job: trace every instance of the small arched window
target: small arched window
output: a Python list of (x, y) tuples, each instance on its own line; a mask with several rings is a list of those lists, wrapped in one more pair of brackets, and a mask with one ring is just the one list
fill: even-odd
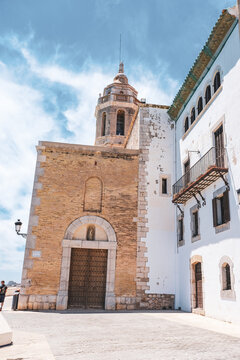
[(214, 79), (214, 93), (216, 92), (221, 85), (221, 83), (220, 72), (218, 71), (215, 76)]
[(187, 116), (184, 123), (184, 128), (185, 134), (189, 128), (189, 119)]
[(228, 263), (224, 263), (226, 264), (223, 264), (222, 269), (222, 277), (223, 285), (222, 283), (223, 290), (231, 290), (231, 276), (230, 265)]
[(198, 101), (198, 116), (200, 114), (203, 109), (203, 101), (201, 96)]
[(210, 85), (208, 85), (205, 92), (205, 104), (206, 104), (210, 101), (211, 97), (211, 89)]
[(125, 117), (125, 112), (123, 110), (119, 110), (117, 113), (117, 118), (116, 131), (116, 135), (120, 135), (124, 136)]
[(191, 124), (193, 124), (193, 121), (194, 123), (196, 117), (195, 114), (195, 107), (193, 107), (191, 111)]
[(105, 136), (106, 134), (106, 113), (105, 111), (102, 115), (102, 119), (101, 130), (101, 136)]

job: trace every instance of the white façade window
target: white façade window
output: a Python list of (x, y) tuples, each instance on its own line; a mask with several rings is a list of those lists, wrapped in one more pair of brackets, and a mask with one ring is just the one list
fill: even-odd
[(205, 93), (205, 104), (206, 104), (210, 101), (211, 97), (211, 87), (209, 84), (206, 88)]
[(236, 297), (234, 289), (234, 283), (235, 281), (233, 271), (233, 265), (234, 267), (232, 260), (227, 256), (223, 256), (220, 261), (219, 263), (220, 279), (220, 294), (221, 298), (227, 300), (227, 299), (231, 300), (235, 300)]
[(186, 133), (188, 131), (189, 127), (189, 120), (188, 115), (185, 119), (184, 124), (184, 133)]
[(178, 246), (180, 246), (184, 245), (184, 219), (183, 215), (179, 215), (177, 219), (177, 234)]
[(214, 93), (215, 93), (221, 85), (221, 80), (220, 71), (219, 71), (215, 74), (213, 83)]
[(190, 209), (191, 225), (190, 223), (191, 227), (192, 242), (194, 242), (198, 240), (200, 240), (200, 225), (199, 210), (197, 204)]
[(203, 108), (203, 101), (202, 97), (199, 97), (197, 106), (198, 114), (198, 115), (202, 112)]
[(225, 226), (223, 226), (230, 222), (230, 216), (229, 195), (229, 190), (225, 189), (225, 187), (222, 187), (224, 188), (219, 190), (221, 191), (215, 192), (214, 197), (212, 200), (212, 204), (213, 222), (213, 226), (217, 229), (224, 230), (230, 228)]
[(163, 196), (171, 196), (171, 179), (170, 175), (160, 175), (160, 195)]

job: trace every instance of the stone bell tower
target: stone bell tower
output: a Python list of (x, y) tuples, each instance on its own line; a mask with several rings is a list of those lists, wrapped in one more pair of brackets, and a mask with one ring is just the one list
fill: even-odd
[(137, 91), (132, 86), (128, 84), (128, 79), (124, 72), (124, 64), (121, 62), (119, 66), (119, 71), (112, 83), (105, 88), (102, 97), (100, 93), (95, 113), (96, 119), (96, 136), (95, 145), (108, 146), (123, 146), (125, 140), (132, 120), (138, 109)]

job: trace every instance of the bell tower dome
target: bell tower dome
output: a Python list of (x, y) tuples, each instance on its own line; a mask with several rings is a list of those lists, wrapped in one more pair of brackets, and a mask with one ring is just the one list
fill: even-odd
[(103, 96), (100, 94), (96, 108), (95, 114), (96, 118), (96, 134), (95, 145), (108, 146), (123, 146), (125, 140), (133, 117), (138, 109), (137, 91), (132, 86), (128, 84), (128, 79), (124, 72), (124, 65), (121, 61), (118, 73), (114, 78), (113, 83), (104, 88)]

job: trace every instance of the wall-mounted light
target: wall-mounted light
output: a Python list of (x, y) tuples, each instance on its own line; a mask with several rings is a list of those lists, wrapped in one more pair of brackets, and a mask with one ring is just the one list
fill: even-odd
[(15, 223), (15, 230), (17, 234), (25, 238), (25, 239), (27, 238), (27, 234), (25, 233), (20, 233), (21, 229), (22, 223), (19, 218)]
[(200, 151), (198, 150), (188, 150), (187, 153), (188, 151), (188, 156), (189, 158), (189, 153), (198, 153), (196, 154), (200, 155)]

